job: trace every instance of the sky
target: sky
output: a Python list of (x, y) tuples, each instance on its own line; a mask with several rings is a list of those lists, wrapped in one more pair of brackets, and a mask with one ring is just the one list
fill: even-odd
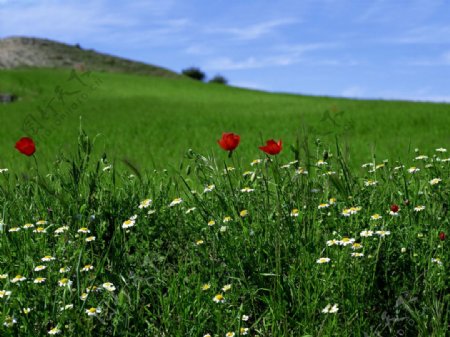
[(82, 47), (164, 67), (178, 72), (192, 66), (199, 67), (210, 78), (217, 74), (223, 75), (231, 85), (277, 92), (360, 98), (421, 100), (450, 102), (450, 0), (207, 0), (138, 0), (134, 1), (78, 0), (0, 0), (0, 38), (11, 36), (29, 36), (52, 39), (71, 44), (79, 43)]

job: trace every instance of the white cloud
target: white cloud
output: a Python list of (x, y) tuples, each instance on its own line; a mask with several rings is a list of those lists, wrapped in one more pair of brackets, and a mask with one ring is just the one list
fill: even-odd
[(270, 34), (274, 32), (279, 27), (293, 24), (298, 22), (298, 20), (288, 18), (284, 19), (278, 19), (255, 24), (249, 26), (241, 27), (219, 28), (211, 28), (206, 31), (212, 33), (223, 33), (229, 35), (239, 40), (251, 40), (258, 39), (262, 37)]

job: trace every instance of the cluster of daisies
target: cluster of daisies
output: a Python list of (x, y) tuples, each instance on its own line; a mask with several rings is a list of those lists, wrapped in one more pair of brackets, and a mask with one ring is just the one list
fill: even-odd
[[(10, 290), (4, 289), (0, 290), (0, 299), (13, 299), (15, 293), (20, 292), (22, 283), (33, 284), (39, 287), (49, 282), (48, 275), (49, 271), (56, 271), (62, 276), (54, 283), (55, 287), (65, 288), (74, 293), (77, 290), (72, 288), (73, 282), (70, 275), (73, 270), (73, 279), (77, 273), (68, 266), (55, 266), (59, 259), (51, 255), (45, 255), (35, 262), (32, 273), (34, 277), (29, 277), (19, 274), (11, 276), (7, 273), (0, 274), (0, 282), (6, 286), (11, 286)], [(29, 230), (40, 235), (46, 234), (52, 226), (45, 220), (40, 220), (35, 223), (27, 223), (20, 227), (12, 227), (8, 229), (8, 233), (17, 233), (23, 230)], [(91, 292), (99, 292), (103, 290), (112, 293), (117, 290), (115, 286), (112, 282), (105, 282), (97, 286), (92, 285), (87, 288), (85, 292), (81, 293), (80, 298), (83, 302), (87, 300)], [(76, 236), (83, 235), (84, 241), (89, 242), (95, 241), (95, 236), (89, 235), (91, 231), (86, 227), (82, 227), (77, 230)], [(18, 319), (14, 316), (7, 316), (2, 324), (6, 327), (11, 327), (18, 323)], [(92, 307), (84, 310), (87, 316), (96, 316), (101, 313), (101, 307)], [(53, 231), (54, 236), (58, 236), (70, 230), (69, 226), (65, 225), (57, 228)], [(82, 274), (91, 272), (95, 268), (91, 263), (80, 267), (78, 272)], [(74, 305), (70, 303), (61, 303), (59, 310), (61, 312), (73, 309)], [(62, 333), (60, 326), (56, 326), (47, 331), (49, 335), (56, 335)], [(21, 314), (27, 315), (34, 309), (25, 307), (21, 309)]]

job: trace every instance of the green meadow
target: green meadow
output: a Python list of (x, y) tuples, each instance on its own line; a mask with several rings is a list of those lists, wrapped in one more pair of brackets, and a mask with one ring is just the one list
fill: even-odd
[[(0, 146), (0, 336), (95, 336), (306, 337), (448, 336), (450, 330), (449, 241), (450, 156), (448, 146), (449, 104), (353, 100), (268, 93), (200, 83), (187, 79), (169, 79), (118, 74), (26, 69), (0, 72), (0, 90), (17, 93), (20, 101), (0, 106), (2, 136)], [(216, 144), (224, 131), (240, 134), (241, 142), (231, 154)], [(36, 141), (36, 153), (29, 157), (13, 148), (17, 140), (26, 134)], [(271, 138), (283, 140), (283, 150), (270, 156), (257, 148)]]
[(450, 120), (450, 105), (446, 104), (394, 101), (360, 100), (267, 93), (211, 84), (206, 84), (183, 78), (178, 79), (110, 73), (96, 73), (72, 76), (70, 70), (25, 69), (0, 71), (0, 92), (15, 92), (21, 98), (17, 103), (0, 105), (0, 115), (2, 136), (0, 140), (0, 167), (23, 167), (24, 163), (17, 160), (19, 154), (9, 151), (17, 139), (27, 134), (36, 140), (42, 165), (51, 164), (61, 151), (66, 152), (74, 151), (72, 145), (78, 131), (81, 117), (83, 127), (91, 136), (96, 136), (97, 150), (107, 151), (120, 168), (124, 159), (142, 170), (177, 168), (189, 148), (207, 154), (221, 156), (221, 151), (216, 142), (223, 132), (235, 132), (241, 136), (243, 147), (239, 149), (241, 161), (248, 162), (261, 156), (257, 147), (264, 144), (267, 139), (282, 139), (286, 147), (280, 157), (287, 159), (294, 157), (289, 146), (308, 139), (310, 143), (318, 138), (332, 144), (337, 135), (351, 165), (357, 166), (376, 157), (380, 159), (403, 159), (415, 149), (430, 150), (448, 143), (449, 135), (447, 130)]

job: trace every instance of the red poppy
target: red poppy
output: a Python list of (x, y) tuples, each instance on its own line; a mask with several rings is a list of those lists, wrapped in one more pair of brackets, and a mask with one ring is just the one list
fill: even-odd
[(31, 138), (27, 137), (23, 137), (18, 141), (16, 142), (15, 147), (18, 151), (28, 156), (30, 156), (34, 154), (36, 149), (35, 150), (35, 145), (33, 140)]
[(227, 151), (233, 151), (239, 144), (240, 140), (240, 136), (236, 134), (232, 133), (223, 133), (221, 138), (218, 142), (219, 146), (223, 149)]
[(390, 208), (390, 209), (393, 213), (397, 213), (399, 210), (399, 206), (396, 204), (392, 204)]
[(438, 235), (439, 235), (439, 239), (442, 241), (444, 241), (446, 237), (446, 234), (445, 233), (441, 231)]
[(271, 139), (267, 141), (265, 146), (260, 146), (259, 149), (260, 149), (266, 153), (271, 155), (275, 155), (279, 153), (282, 149), (282, 142), (280, 139), (277, 144), (277, 142), (274, 141), (276, 140)]

